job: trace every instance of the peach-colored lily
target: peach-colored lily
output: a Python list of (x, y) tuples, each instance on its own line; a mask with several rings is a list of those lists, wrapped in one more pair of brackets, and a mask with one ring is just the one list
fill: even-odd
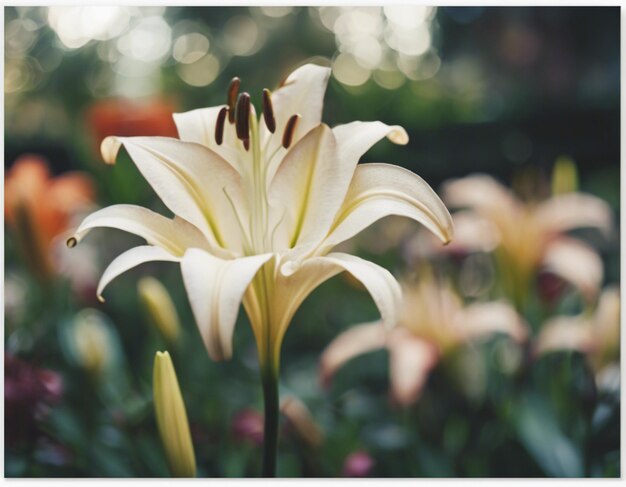
[(418, 399), (425, 384), (430, 371), (442, 357), (472, 340), (496, 333), (504, 333), (519, 343), (527, 338), (527, 328), (512, 307), (504, 302), (473, 303), (465, 307), (460, 298), (449, 285), (437, 281), (427, 273), (415, 284), (403, 283), (403, 304), (399, 311), (399, 326), (387, 332), (376, 322), (354, 326), (337, 337), (324, 351), (321, 360), (321, 381), (326, 384), (340, 367), (355, 356), (386, 347), (390, 354), (390, 378), (393, 398), (401, 405), (410, 405)]
[[(581, 240), (565, 235), (568, 230), (585, 227), (597, 228), (608, 237), (612, 231), (612, 219), (610, 207), (601, 199), (588, 194), (573, 192), (557, 194), (543, 201), (523, 202), (511, 191), (488, 175), (478, 174), (450, 181), (443, 186), (444, 201), (452, 207), (463, 207), (469, 210), (455, 213), (454, 220), (457, 228), (454, 246), (471, 251), (484, 251), (494, 248), (496, 260), (501, 270), (502, 285), (518, 306), (523, 306), (533, 279), (539, 269), (543, 269), (555, 274), (575, 286), (587, 300), (593, 300), (599, 289), (603, 276), (602, 262), (597, 253)], [(479, 221), (483, 231), (475, 232)], [(471, 225), (462, 224), (471, 221)]]
[(5, 192), (4, 199), (6, 220), (14, 231), (20, 249), (29, 265), (35, 274), (43, 278), (49, 276), (53, 271), (53, 263), (51, 249), (56, 237), (66, 231), (71, 222), (71, 217), (92, 203), (94, 196), (94, 189), (92, 181), (87, 175), (77, 172), (70, 172), (54, 178), (51, 174), (47, 163), (42, 157), (35, 155), (25, 155), (17, 159), (5, 176)]
[(590, 366), (598, 379), (610, 367), (616, 363), (619, 365), (620, 335), (620, 304), (619, 291), (617, 287), (608, 287), (600, 295), (596, 309), (592, 314), (585, 313), (577, 316), (561, 316), (549, 320), (540, 331), (535, 347), (535, 354), (540, 355), (567, 350), (577, 351), (585, 355)]

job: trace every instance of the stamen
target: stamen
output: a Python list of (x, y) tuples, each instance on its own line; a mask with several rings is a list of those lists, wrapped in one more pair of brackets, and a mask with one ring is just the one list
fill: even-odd
[(74, 248), (77, 244), (77, 239), (74, 237), (70, 237), (66, 242), (67, 247), (72, 248)]
[(229, 121), (231, 124), (235, 122), (235, 108), (237, 100), (237, 96), (239, 91), (240, 85), (240, 80), (238, 77), (234, 77), (231, 81), (229, 86), (228, 93), (227, 101), (229, 109), (228, 115)]
[(297, 123), (301, 117), (299, 114), (293, 114), (289, 119), (285, 127), (284, 133), (283, 135), (282, 144), (285, 149), (289, 148), (293, 140), (297, 124)]
[(248, 138), (244, 139), (243, 140), (243, 144), (246, 151), (248, 151), (250, 147), (250, 139)]
[(249, 138), (250, 97), (248, 93), (244, 92), (239, 95), (236, 107), (236, 129), (237, 137), (242, 141)]
[(276, 121), (274, 116), (273, 107), (271, 101), (271, 92), (267, 89), (263, 89), (263, 99), (262, 97), (263, 105), (263, 115), (266, 126), (271, 133), (274, 133), (276, 129)]
[(221, 145), (223, 141), (225, 122), (225, 120), (227, 113), (230, 117), (230, 109), (227, 107), (223, 107), (218, 114), (215, 127), (215, 138), (217, 145)]

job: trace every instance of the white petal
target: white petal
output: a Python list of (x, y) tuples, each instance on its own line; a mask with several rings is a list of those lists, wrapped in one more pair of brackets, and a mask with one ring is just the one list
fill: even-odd
[(392, 215), (409, 217), (424, 225), (445, 243), (451, 240), (453, 232), (453, 226), (450, 214), (437, 195), (425, 181), (410, 171), (400, 167), (388, 164), (377, 163), (359, 165), (356, 170), (346, 198), (329, 234), (322, 244), (322, 253), (336, 245), (350, 238), (381, 218)]
[(237, 250), (241, 250), (241, 232), (236, 224), (237, 218), (233, 212), (233, 206), (239, 211), (239, 216), (244, 222), (248, 215), (240, 177), (237, 171), (221, 157), (209, 149), (199, 144), (161, 137), (131, 137), (129, 138), (108, 138), (103, 141), (103, 156), (113, 162), (116, 154), (104, 151), (114, 143), (118, 149), (122, 143), (140, 171), (166, 205), (172, 212), (190, 222), (203, 232), (211, 244)]
[(402, 297), (402, 292), (399, 284), (390, 272), (384, 268), (371, 262), (349, 254), (335, 252), (328, 255), (306, 259), (302, 265), (298, 266), (291, 261), (281, 267), (281, 273), (286, 276), (305, 275), (309, 272), (320, 269), (328, 269), (333, 275), (342, 271), (346, 271), (363, 284), (372, 297), (381, 315), (382, 322), (389, 328), (394, 327), (398, 320), (398, 314)]
[(161, 247), (172, 254), (181, 256), (188, 247), (194, 247), (207, 248), (208, 244), (201, 232), (195, 227), (183, 219), (178, 218), (170, 219), (143, 207), (122, 204), (107, 207), (99, 210), (87, 216), (82, 222), (73, 235), (74, 244), (80, 242), (92, 229), (102, 227), (116, 228), (139, 236), (145, 239), (148, 244)]
[(307, 64), (295, 70), (287, 77), (282, 86), (273, 92), (271, 96), (272, 104), (276, 122), (276, 130), (274, 134), (270, 134), (265, 125), (264, 121), (261, 122), (261, 140), (264, 145), (269, 137), (268, 153), (272, 153), (276, 148), (280, 146), (285, 127), (290, 117), (295, 114), (299, 114), (301, 118), (298, 123), (293, 140), (293, 144), (299, 140), (312, 129), (319, 125), (321, 121), (324, 95), (330, 74), (330, 68), (320, 66), (312, 64)]
[(277, 234), (274, 244), (276, 248), (292, 248), (298, 245), (314, 242), (325, 235), (339, 206), (345, 195), (345, 191), (335, 184), (342, 176), (341, 169), (337, 159), (336, 144), (331, 130), (325, 125), (319, 125), (291, 149), (281, 164), (271, 184), (269, 194), (273, 223), (282, 220), (280, 227), (281, 233)]
[(170, 261), (175, 262), (180, 260), (180, 257), (174, 255), (159, 247), (149, 245), (145, 246), (139, 246), (131, 249), (121, 254), (111, 262), (104, 272), (99, 282), (97, 289), (97, 296), (100, 301), (104, 301), (102, 294), (106, 286), (114, 279), (121, 274), (134, 267), (143, 263), (151, 261)]
[(235, 125), (226, 122), (224, 127), (223, 140), (222, 144), (218, 145), (215, 140), (215, 128), (217, 117), (219, 112), (226, 105), (192, 110), (187, 112), (172, 114), (177, 127), (180, 140), (188, 142), (194, 142), (205, 146), (217, 153), (242, 174), (247, 163), (251, 161), (252, 155), (252, 151), (245, 151), (242, 143), (236, 136)]
[(510, 218), (513, 209), (519, 205), (519, 201), (509, 189), (490, 176), (482, 174), (475, 174), (458, 179), (450, 180), (443, 185), (443, 198), (447, 205), (454, 207), (468, 207), (482, 212), (485, 214), (490, 214), (495, 211), (502, 212), (507, 212)]
[(390, 373), (392, 394), (394, 399), (401, 405), (408, 406), (412, 404), (418, 399), (432, 369), (438, 361), (439, 356), (435, 347), (431, 344), (413, 335), (405, 329), (397, 328), (390, 334), (388, 347), (390, 352)]
[(546, 250), (543, 261), (544, 268), (560, 277), (573, 285), (589, 300), (593, 299), (598, 293), (603, 277), (603, 264), (601, 258), (592, 248), (578, 240), (573, 238), (561, 237), (551, 242)]
[(402, 145), (407, 144), (409, 139), (407, 134), (403, 127), (397, 125), (391, 126), (385, 124), (379, 121), (364, 122), (360, 121), (353, 121), (353, 122), (337, 126), (332, 129), (338, 144), (340, 163), (356, 166), (361, 156), (371, 148), (376, 143), (384, 137), (387, 137), (391, 142)]
[(508, 335), (517, 342), (523, 342), (528, 337), (528, 329), (513, 307), (506, 303), (502, 302), (490, 302), (488, 303), (475, 303), (470, 305), (463, 309), (456, 320), (457, 329), (463, 334), (466, 339), (478, 338), (495, 333), (502, 333)]
[(567, 350), (573, 350), (585, 353), (592, 351), (594, 344), (594, 330), (586, 319), (579, 317), (559, 317), (548, 321), (542, 328), (536, 341), (535, 352), (540, 355), (551, 352)]
[(273, 254), (266, 254), (228, 260), (219, 259), (199, 249), (190, 249), (184, 255), (181, 266), (184, 283), (197, 324), (210, 357), (216, 361), (228, 359), (232, 356), (232, 337), (239, 309), (244, 293), (260, 267), (271, 258)]
[(387, 331), (379, 320), (375, 322), (357, 325), (350, 328), (339, 335), (328, 345), (321, 355), (320, 364), (320, 370), (321, 380), (324, 385), (328, 386), (332, 378), (338, 369), (342, 367), (346, 362), (359, 355), (385, 347)]
[(605, 201), (592, 195), (580, 193), (569, 193), (552, 197), (541, 204), (537, 209), (537, 218), (542, 227), (551, 232), (562, 232), (577, 228), (587, 227), (596, 228), (603, 232), (607, 237), (611, 235), (613, 228), (611, 209)]
[(348, 254), (338, 253), (332, 253), (326, 256), (310, 258), (305, 260), (300, 264), (290, 261), (280, 266), (275, 278), (275, 291), (272, 305), (273, 313), (273, 339), (275, 343), (280, 343), (292, 318), (300, 305), (309, 294), (325, 281), (345, 270), (363, 284), (372, 297), (382, 316), (382, 322), (391, 327), (396, 324), (401, 300), (401, 288), (389, 271), (373, 263)]

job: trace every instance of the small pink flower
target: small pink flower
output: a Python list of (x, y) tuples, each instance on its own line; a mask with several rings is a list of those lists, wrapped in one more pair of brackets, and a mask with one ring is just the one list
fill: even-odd
[(258, 411), (251, 409), (244, 409), (236, 414), (231, 423), (231, 430), (236, 441), (248, 441), (258, 446), (262, 446), (264, 437), (263, 430), (263, 416)]
[(375, 464), (375, 462), (367, 452), (363, 451), (357, 451), (348, 455), (345, 460), (342, 471), (342, 477), (367, 477), (371, 472)]

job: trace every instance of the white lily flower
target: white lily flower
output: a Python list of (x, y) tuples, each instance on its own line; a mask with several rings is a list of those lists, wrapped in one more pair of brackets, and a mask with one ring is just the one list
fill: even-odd
[(252, 323), (261, 363), (278, 370), (280, 344), (290, 321), (301, 303), (319, 284), (345, 270), (362, 282), (377, 304), (383, 322), (391, 327), (396, 322), (401, 292), (398, 283), (386, 269), (354, 256), (331, 250), (386, 215), (402, 215), (423, 224), (446, 243), (452, 238), (452, 223), (448, 210), (427, 183), (407, 169), (380, 163), (356, 165), (363, 154), (384, 136), (395, 143), (406, 144), (409, 140), (404, 128), (377, 122), (354, 122), (331, 129), (321, 122), (322, 100), (331, 69), (307, 64), (294, 71), (274, 94), (264, 89), (262, 117), (257, 118), (247, 93), (238, 94), (239, 81), (236, 77), (230, 85), (227, 104), (173, 115), (181, 139), (158, 137), (107, 137), (101, 147), (104, 160), (112, 165), (121, 146), (127, 150), (134, 163), (175, 217), (171, 219), (133, 205), (114, 205), (87, 216), (67, 244), (73, 246), (95, 227), (117, 228), (144, 237), (148, 244), (132, 248), (115, 259), (105, 271), (98, 287), (99, 297), (111, 279), (148, 260), (180, 262), (184, 282), (199, 329), (211, 359), (222, 360), (232, 356), (232, 334), (241, 302)]

